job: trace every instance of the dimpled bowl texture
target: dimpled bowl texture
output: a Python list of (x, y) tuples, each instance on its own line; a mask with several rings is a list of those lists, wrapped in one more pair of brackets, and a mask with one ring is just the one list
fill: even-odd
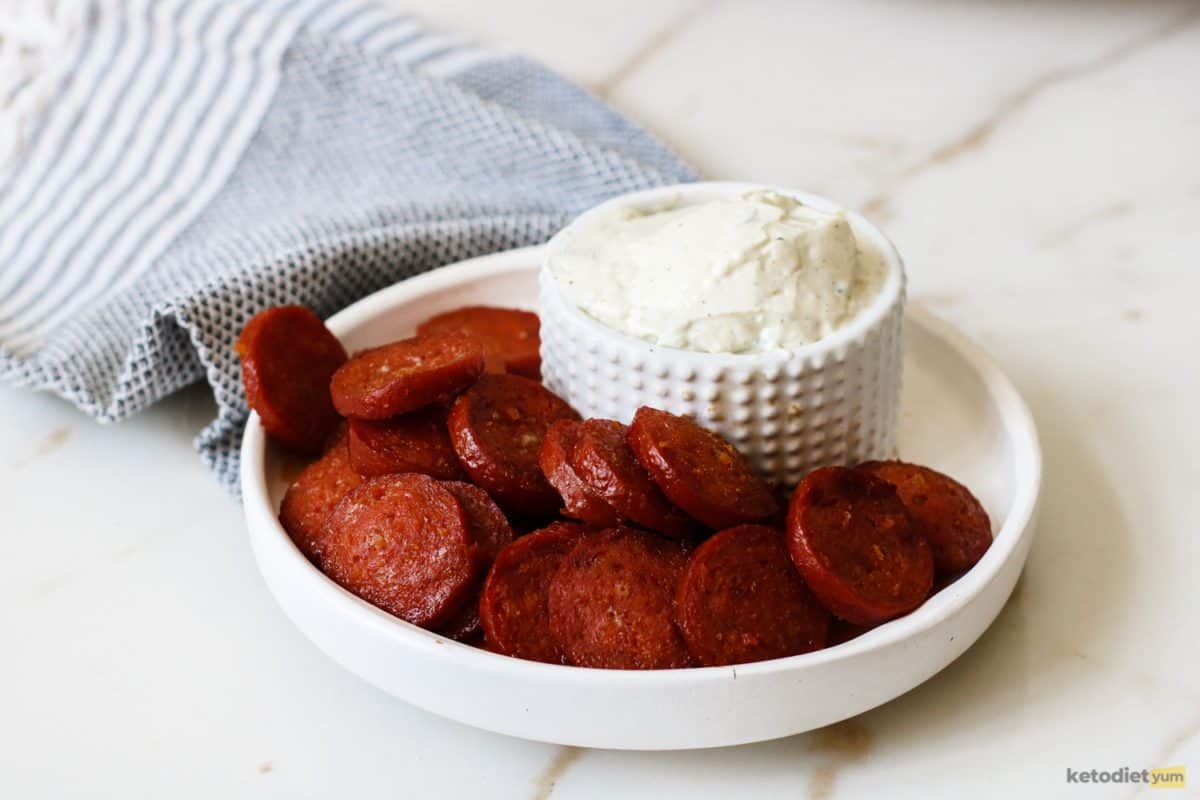
[(760, 474), (784, 486), (792, 486), (814, 467), (891, 457), (895, 450), (895, 432), (903, 352), (902, 327), (905, 299), (903, 266), (898, 253), (882, 233), (859, 215), (846, 212), (861, 247), (871, 247), (881, 255), (886, 274), (875, 298), (855, 318), (826, 338), (797, 348), (746, 354), (711, 354), (660, 346), (610, 328), (577, 308), (558, 285), (549, 266), (575, 226), (612, 207), (658, 208), (674, 200), (684, 205), (737, 195), (756, 189), (771, 189), (822, 211), (843, 210), (829, 200), (796, 191), (741, 183), (695, 183), (667, 187), (617, 197), (585, 213), (550, 241), (539, 280), (544, 383), (587, 417), (613, 418), (628, 424), (639, 406), (648, 405), (690, 417), (734, 443)]

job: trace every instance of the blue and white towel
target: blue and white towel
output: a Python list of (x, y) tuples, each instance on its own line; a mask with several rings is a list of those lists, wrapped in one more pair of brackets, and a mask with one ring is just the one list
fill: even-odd
[(220, 415), (196, 440), (204, 461), (231, 487), (236, 480), (237, 448), (247, 411), (232, 344), (245, 321), (262, 307), (299, 302), (326, 316), (370, 292), (445, 263), (544, 240), (578, 212), (614, 194), (693, 178), (691, 171), (660, 144), (587, 94), (528, 60), (435, 35), (413, 20), (352, 0), (0, 0), (0, 290), (0, 380), (55, 392), (103, 423), (123, 419), (188, 384), (204, 378), (213, 389)]

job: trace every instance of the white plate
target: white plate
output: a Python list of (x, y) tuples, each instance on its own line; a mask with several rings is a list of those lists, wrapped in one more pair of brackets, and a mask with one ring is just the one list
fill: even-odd
[[(983, 353), (945, 323), (915, 309), (909, 314), (900, 431), (900, 455), (948, 472), (972, 488), (989, 510), (996, 533), (994, 544), (976, 567), (914, 612), (841, 645), (805, 655), (741, 666), (640, 672), (573, 668), (513, 659), (460, 644), (401, 621), (350, 594), (326, 578), (299, 553), (275, 517), (284, 490), (283, 459), (267, 439), (256, 415), (248, 423), (242, 447), (242, 490), (253, 551), (270, 590), (298, 628), (339, 664), (386, 692), (432, 712), (477, 727), (519, 737), (577, 746), (656, 750), (732, 745), (786, 736), (834, 723), (889, 701), (925, 681), (963, 653), (995, 619), (1018, 578), (1031, 543), (1041, 477), (1041, 457), (1035, 427), (1024, 402), (1007, 379)], [(411, 334), (416, 324), (434, 313), (462, 305), (481, 303), (533, 308), (541, 250), (530, 248), (480, 258), (445, 267), (381, 291), (336, 314), (328, 324), (351, 351)]]

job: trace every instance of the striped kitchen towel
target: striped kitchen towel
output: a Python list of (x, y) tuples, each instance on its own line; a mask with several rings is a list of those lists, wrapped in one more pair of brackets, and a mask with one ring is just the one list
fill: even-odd
[(299, 302), (326, 316), (369, 292), (448, 262), (544, 240), (576, 213), (614, 194), (693, 178), (691, 171), (660, 144), (587, 94), (523, 57), (472, 46), (428, 31), (414, 20), (352, 0), (0, 0), (0, 378), (13, 384), (57, 393), (102, 423), (124, 419), (189, 383), (207, 380), (220, 412), (196, 440), (203, 459), (231, 488), (236, 484), (237, 448), (247, 409), (232, 344), (247, 318), (267, 306)]

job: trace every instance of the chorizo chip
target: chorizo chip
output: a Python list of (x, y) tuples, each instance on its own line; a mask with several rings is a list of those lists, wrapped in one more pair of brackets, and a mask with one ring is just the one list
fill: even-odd
[(670, 501), (706, 525), (718, 530), (744, 524), (770, 521), (779, 514), (780, 508), (768, 483), (756, 474), (742, 454), (728, 441), (687, 418), (648, 407), (641, 407), (636, 413), (628, 431), (628, 441), (638, 460)]
[(361, 483), (360, 475), (350, 465), (346, 442), (343, 438), (332, 443), (323, 456), (306, 467), (289, 487), (281, 503), (279, 518), (284, 529), (304, 555), (317, 566), (321, 564), (321, 551), (326, 535), (326, 522), (342, 498)]
[(410, 473), (370, 478), (345, 496), (329, 518), (326, 542), (322, 552), (322, 566), (327, 575), (354, 594), (412, 624), (434, 629), (451, 621), (464, 608), (477, 582), (481, 566), (490, 560), (473, 535), (468, 516), (454, 494), (437, 481), (424, 475)]
[(898, 461), (881, 461), (862, 464), (858, 468), (885, 480), (894, 486), (909, 513), (923, 530), (931, 546), (936, 570), (943, 575), (954, 575), (968, 570), (980, 560), (992, 542), (991, 522), (981, 503), (966, 487), (948, 476), (930, 468)]
[(564, 401), (537, 382), (514, 375), (494, 375), (488, 374), (457, 398), (448, 419), (449, 431), (457, 456), (474, 482), (489, 493), (500, 506), (510, 513), (535, 517), (552, 515), (559, 507), (559, 496), (547, 481), (539, 466), (539, 453), (547, 430), (558, 419), (578, 419), (577, 413)]
[(620, 519), (614, 510), (582, 481), (570, 465), (570, 456), (578, 440), (581, 423), (573, 420), (563, 419), (555, 422), (548, 430), (542, 444), (539, 460), (542, 471), (550, 485), (557, 490), (563, 501), (562, 515), (599, 527), (614, 527), (620, 523)]
[(451, 443), (445, 420), (446, 412), (443, 407), (431, 406), (426, 408), (386, 420), (377, 421), (354, 419), (349, 422), (349, 456), (354, 469), (363, 477), (409, 472), (422, 473), (441, 480), (462, 480), (468, 476), (459, 463)]
[(826, 467), (810, 473), (796, 487), (788, 513), (788, 545), (792, 558), (804, 579), (823, 605), (842, 620), (859, 625), (874, 625), (914, 610), (929, 596), (933, 579), (933, 560), (929, 543), (905, 508), (892, 485), (865, 472), (841, 467)]
[(340, 420), (330, 397), (330, 379), (348, 357), (338, 340), (312, 311), (300, 306), (280, 306), (260, 312), (247, 323), (235, 345), (235, 349), (241, 360), (242, 377), (248, 404), (259, 416), (266, 431), (284, 446), (299, 453), (311, 455), (320, 453), (327, 439)]
[(484, 584), (479, 605), (479, 614), (488, 647), (496, 652), (515, 657), (552, 663), (563, 663), (562, 653), (551, 631), (549, 617), (549, 585), (563, 559), (586, 534), (587, 528), (576, 523), (555, 522), (544, 528), (521, 537), (499, 553)]
[(472, 384), (484, 369), (484, 354), (479, 341), (466, 333), (453, 332), (405, 339), (358, 353), (333, 373), (329, 387), (336, 410), (346, 417), (374, 420), (386, 419), (447, 399)]
[(567, 662), (575, 666), (616, 669), (662, 669), (687, 667), (693, 662), (674, 620), (674, 596), (687, 556), (681, 544), (644, 531), (624, 527), (611, 529), (586, 537), (564, 557), (550, 584), (549, 607), (551, 630)]
[(640, 526), (674, 538), (685, 538), (699, 533), (702, 527), (669, 501), (637, 460), (627, 442), (627, 428), (618, 422), (604, 419), (589, 419), (581, 424), (576, 443), (572, 451), (570, 465), (591, 491), (616, 511), (622, 518)]
[(485, 352), (487, 372), (497, 373), (507, 372), (540, 381), (540, 322), (538, 316), (532, 312), (515, 309), (484, 306), (469, 306), (441, 313), (422, 323), (417, 330), (420, 335), (453, 331), (461, 331), (479, 338)]
[(747, 663), (790, 656), (824, 648), (829, 637), (830, 615), (816, 599), (793, 564), (782, 531), (760, 525), (744, 525), (719, 532), (700, 545), (690, 557), (679, 582), (676, 597), (676, 620), (692, 655), (703, 667)]

